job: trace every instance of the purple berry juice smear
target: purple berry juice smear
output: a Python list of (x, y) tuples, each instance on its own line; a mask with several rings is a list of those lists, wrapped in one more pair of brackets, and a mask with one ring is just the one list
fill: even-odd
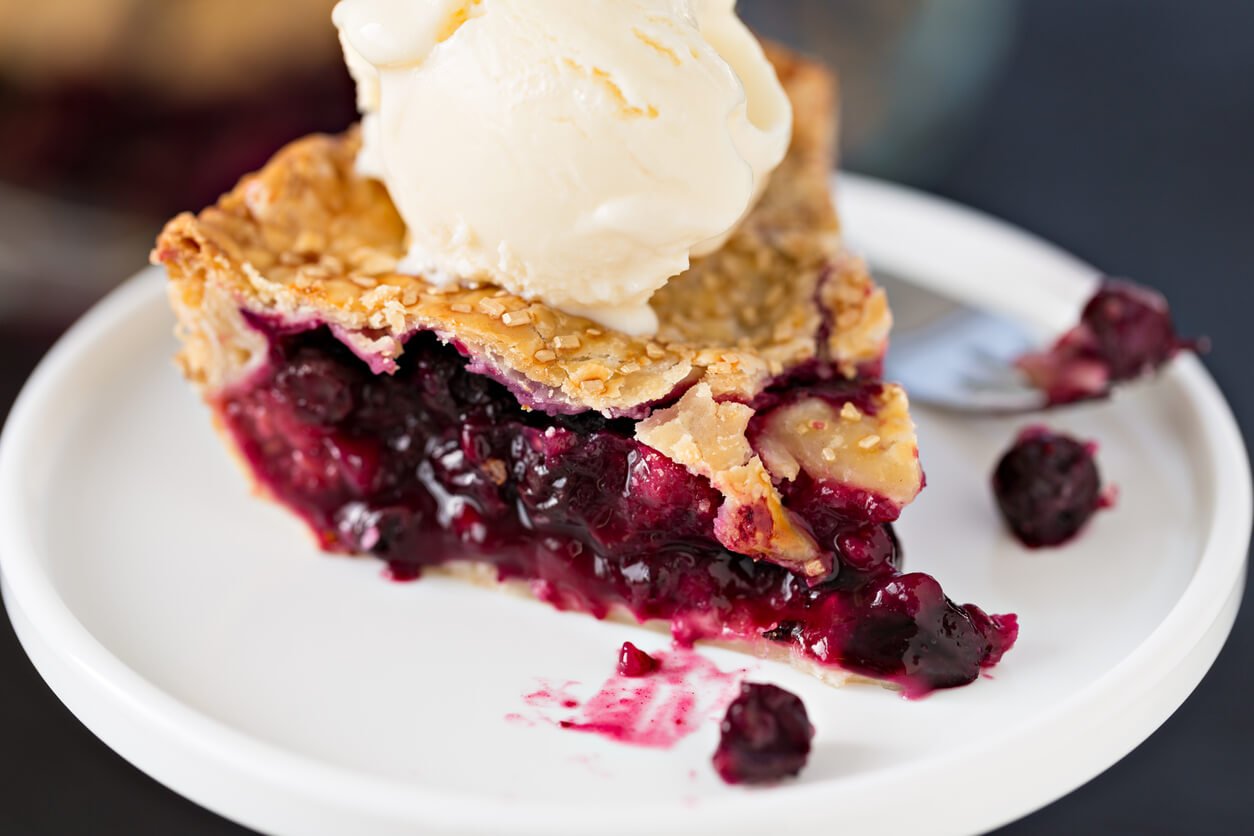
[(648, 748), (669, 749), (707, 723), (715, 721), (736, 696), (745, 672), (741, 670), (726, 672), (698, 653), (679, 647), (649, 655), (656, 666), (646, 674), (618, 672), (605, 681), (595, 694), (584, 701), (573, 694), (579, 683), (540, 682), (542, 687), (524, 696), (524, 702), (537, 713), (535, 719), (571, 731), (597, 735), (620, 743)]

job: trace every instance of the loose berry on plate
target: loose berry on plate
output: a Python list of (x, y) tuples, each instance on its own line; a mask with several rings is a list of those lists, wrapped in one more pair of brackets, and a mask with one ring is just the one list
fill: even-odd
[(993, 477), (993, 489), (1001, 514), (1014, 535), (1030, 548), (1056, 546), (1071, 540), (1106, 502), (1094, 456), (1096, 446), (1041, 427), (1030, 427), (1022, 432), (1012, 448), (1000, 460)]
[(660, 666), (659, 661), (640, 649), (630, 642), (624, 642), (620, 650), (617, 671), (622, 676), (632, 678), (638, 678), (646, 676), (657, 670)]
[(721, 725), (721, 738), (713, 759), (714, 767), (722, 779), (729, 784), (756, 784), (769, 783), (797, 775), (805, 765), (809, 755), (814, 732), (803, 703), (796, 695), (772, 685), (745, 682), (738, 697), (730, 704)]

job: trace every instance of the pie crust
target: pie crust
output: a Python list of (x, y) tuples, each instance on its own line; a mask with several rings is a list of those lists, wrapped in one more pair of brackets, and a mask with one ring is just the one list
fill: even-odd
[[(654, 339), (632, 337), (491, 286), (442, 287), (394, 270), (406, 250), (404, 225), (382, 185), (354, 173), (360, 134), (312, 137), (293, 143), (209, 210), (175, 217), (161, 234), (152, 259), (167, 267), (183, 348), (179, 360), (187, 376), (211, 394), (245, 378), (266, 356), (266, 339), (246, 323), (241, 311), (326, 324), (379, 374), (394, 371), (410, 334), (429, 330), (470, 357), (471, 369), (505, 383), (525, 406), (553, 413), (599, 412), (606, 416), (642, 419), (638, 438), (711, 481), (727, 499), (716, 533), (725, 547), (819, 578), (830, 569), (813, 540), (788, 512), (775, 482), (796, 477), (799, 464), (777, 443), (767, 461), (753, 454), (745, 433), (757, 400), (773, 382), (815, 364), (849, 379), (878, 372), (892, 322), (886, 299), (861, 261), (843, 249), (828, 176), (835, 158), (835, 82), (828, 70), (779, 50), (771, 53), (798, 115), (794, 143), (761, 200), (726, 246), (671, 281), (653, 300), (662, 326)], [(859, 434), (812, 435), (843, 483), (878, 492), (887, 482), (899, 510), (921, 490), (923, 478), (903, 390), (887, 385), (878, 397), (890, 408), (862, 418)], [(725, 468), (704, 457), (718, 450), (733, 451)]]
[[(304, 516), (327, 551), (377, 554), (405, 574), (432, 568), (518, 588), (557, 607), (669, 625), (677, 641), (712, 640), (790, 660), (834, 680), (843, 672), (890, 679), (914, 694), (970, 682), (1014, 643), (1015, 620), (951, 602), (929, 575), (901, 573), (899, 547), (890, 525), (924, 485), (905, 391), (878, 380), (891, 322), (887, 301), (861, 261), (844, 249), (829, 186), (835, 151), (836, 81), (823, 67), (780, 49), (768, 49), (797, 114), (792, 148), (761, 199), (725, 246), (670, 281), (652, 300), (662, 326), (652, 340), (632, 337), (491, 286), (445, 287), (395, 271), (407, 248), (405, 227), (382, 185), (355, 172), (359, 133), (302, 138), (202, 213), (179, 215), (163, 231), (151, 258), (166, 268), (182, 346), (178, 364), (206, 397), (224, 434), (262, 490)], [(415, 448), (406, 420), (432, 430)]]

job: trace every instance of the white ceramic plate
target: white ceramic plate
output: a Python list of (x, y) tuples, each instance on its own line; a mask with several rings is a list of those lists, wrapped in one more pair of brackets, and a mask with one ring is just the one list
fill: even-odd
[[(989, 470), (1018, 425), (1009, 421), (959, 421), (918, 410), (929, 488), (900, 525), (909, 567), (935, 573), (954, 598), (1021, 615), (1022, 639), (991, 678), (914, 703), (870, 685), (831, 689), (782, 667), (710, 650), (722, 668), (740, 666), (803, 695), (818, 731), (816, 751), (800, 782), (759, 792), (723, 787), (708, 765), (718, 734), (712, 722), (671, 751), (636, 749), (549, 726), (506, 722), (539, 677), (578, 681), (588, 691), (604, 681), (621, 640), (658, 648), (662, 637), (436, 579), (405, 585), (383, 582), (377, 563), (322, 557), (287, 513), (253, 499), (214, 436), (205, 410), (168, 362), (174, 348), (159, 275), (147, 271), (112, 295), (69, 333), (37, 371), (13, 412), (0, 447), (0, 541), (6, 605), (25, 648), (57, 694), (103, 740), (154, 778), (223, 815), (262, 830), (293, 834), (508, 833), (515, 834), (828, 832), (962, 833), (989, 829), (1053, 800), (1111, 765), (1161, 724), (1203, 677), (1228, 633), (1239, 602), (1251, 519), (1250, 476), (1242, 442), (1228, 408), (1199, 363), (1184, 357), (1161, 379), (1114, 401), (1051, 416), (1055, 425), (1101, 442), (1100, 465), (1123, 496), (1072, 548), (1026, 553), (1001, 532), (987, 488)], [(934, 199), (851, 177), (841, 187), (852, 242), (887, 270), (1021, 315), (1044, 329), (1062, 328), (1090, 288), (1095, 272), (1033, 238)]]

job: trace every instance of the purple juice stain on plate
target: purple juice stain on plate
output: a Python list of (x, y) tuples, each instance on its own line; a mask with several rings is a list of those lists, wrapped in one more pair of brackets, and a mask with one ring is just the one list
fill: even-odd
[(637, 654), (651, 660), (655, 667), (650, 671), (642, 673), (645, 663), (634, 654), (626, 672), (615, 671), (587, 701), (572, 696), (573, 681), (558, 685), (542, 680), (542, 687), (523, 696), (527, 705), (538, 710), (543, 719), (565, 730), (596, 735), (625, 744), (658, 749), (669, 749), (707, 723), (717, 720), (739, 691), (745, 670), (725, 672), (696, 651), (680, 648), (647, 654), (632, 645)]

